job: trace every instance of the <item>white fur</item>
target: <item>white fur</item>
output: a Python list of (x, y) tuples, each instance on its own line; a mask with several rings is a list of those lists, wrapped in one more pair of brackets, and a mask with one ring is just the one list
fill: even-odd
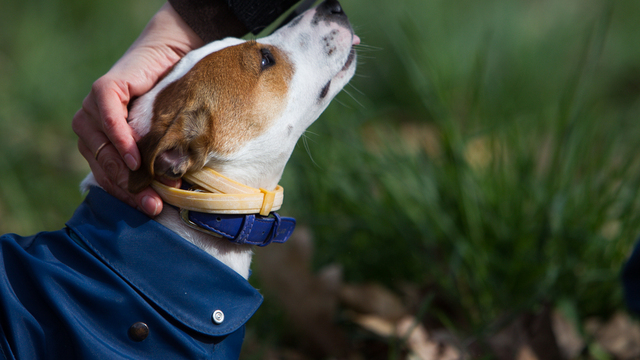
[[(269, 129), (259, 136), (246, 142), (241, 149), (230, 155), (209, 154), (208, 166), (228, 177), (252, 187), (271, 189), (275, 188), (298, 139), (310, 124), (316, 120), (332, 99), (352, 77), (355, 71), (355, 59), (347, 69), (343, 68), (349, 56), (354, 37), (351, 29), (333, 22), (321, 21), (313, 24), (315, 9), (311, 9), (294, 21), (295, 25), (285, 27), (257, 42), (275, 46), (286, 54), (294, 69), (288, 92), (286, 106), (280, 117), (272, 123)], [(252, 253), (251, 247), (247, 245), (237, 245), (192, 229), (183, 224), (176, 210), (169, 206), (164, 206), (162, 213), (155, 219), (159, 222), (224, 263), (244, 277), (248, 277)], [(160, 82), (149, 92), (137, 100), (129, 116), (131, 126), (141, 137), (150, 130), (154, 99), (161, 90), (184, 75), (200, 60), (210, 53), (244, 42), (240, 39), (228, 38), (207, 45), (188, 54), (177, 64), (173, 71)], [(85, 189), (98, 184), (90, 173), (81, 185)], [(320, 100), (319, 95), (322, 89), (331, 80), (328, 94)]]

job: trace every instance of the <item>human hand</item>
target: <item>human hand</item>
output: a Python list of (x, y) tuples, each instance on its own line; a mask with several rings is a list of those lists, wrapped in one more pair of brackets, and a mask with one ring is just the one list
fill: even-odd
[(127, 123), (128, 111), (127, 107), (132, 99), (144, 94), (152, 88), (161, 76), (189, 51), (204, 45), (202, 41), (174, 10), (169, 3), (165, 3), (149, 22), (139, 37), (109, 71), (94, 83), (89, 94), (84, 100), (81, 108), (74, 116), (72, 126), (75, 133), (79, 136), (78, 148), (88, 162), (96, 180), (107, 192), (132, 206), (140, 209), (152, 217), (158, 215), (162, 209), (162, 199), (153, 189), (148, 188), (137, 194), (130, 194), (127, 189), (129, 169), (134, 170), (140, 166), (141, 159), (136, 143), (139, 137)]

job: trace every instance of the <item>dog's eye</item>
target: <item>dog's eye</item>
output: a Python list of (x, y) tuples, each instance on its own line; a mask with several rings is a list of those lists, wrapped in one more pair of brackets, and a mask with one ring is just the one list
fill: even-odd
[(269, 49), (265, 48), (261, 48), (261, 69), (264, 70), (274, 65), (275, 63), (275, 59)]

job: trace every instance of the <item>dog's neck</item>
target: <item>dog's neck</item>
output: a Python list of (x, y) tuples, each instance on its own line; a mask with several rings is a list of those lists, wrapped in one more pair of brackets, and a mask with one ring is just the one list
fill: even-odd
[(188, 241), (192, 243), (234, 270), (246, 279), (249, 275), (249, 269), (253, 252), (252, 251), (252, 246), (248, 245), (235, 244), (225, 239), (216, 237), (194, 229), (189, 227), (182, 221), (178, 210), (166, 203), (165, 202), (162, 212), (154, 219)]
[[(179, 210), (165, 202), (161, 213), (155, 220), (162, 224), (177, 234), (200, 248), (220, 261), (224, 263), (242, 276), (248, 279), (250, 263), (252, 256), (252, 246), (243, 244), (237, 244), (223, 238), (217, 237), (205, 232), (203, 232), (186, 225), (182, 219)], [(250, 187), (274, 190), (279, 180), (287, 159), (284, 160), (280, 168), (277, 168), (269, 174), (265, 172), (256, 176), (251, 176), (252, 173), (243, 169), (237, 173), (245, 175), (241, 177), (237, 176), (229, 170), (236, 167), (227, 165), (225, 174), (220, 169), (218, 173), (228, 178)], [(207, 167), (213, 167), (214, 163), (209, 163)], [(218, 170), (222, 167), (218, 163)], [(232, 163), (238, 163), (238, 160)]]

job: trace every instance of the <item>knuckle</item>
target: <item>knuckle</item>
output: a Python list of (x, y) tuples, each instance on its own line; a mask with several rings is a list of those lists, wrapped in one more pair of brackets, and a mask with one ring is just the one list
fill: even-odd
[(78, 139), (77, 143), (77, 147), (82, 156), (86, 159), (93, 157), (93, 155), (81, 139)]
[(125, 168), (125, 170), (121, 172), (118, 176), (116, 180), (117, 185), (121, 188), (125, 190), (128, 188), (128, 172)]
[(111, 83), (111, 80), (105, 75), (99, 78), (92, 84), (91, 91), (97, 94), (101, 93), (107, 86), (110, 81)]
[(112, 182), (117, 182), (118, 176), (122, 170), (123, 166), (122, 161), (115, 156), (109, 154), (109, 156), (105, 156), (103, 161), (102, 166), (108, 178), (110, 178)]
[(108, 132), (112, 131), (113, 129), (117, 127), (118, 123), (118, 119), (112, 116), (108, 115), (105, 115), (103, 119), (103, 126), (105, 131)]
[(113, 153), (109, 153), (108, 156), (105, 156), (102, 165), (105, 173), (110, 180), (112, 185), (121, 189), (125, 191), (128, 187), (128, 180), (129, 170), (121, 159), (117, 154)]
[(86, 120), (86, 114), (84, 108), (81, 108), (81, 109), (77, 111), (72, 120), (72, 129), (76, 135), (80, 136), (80, 135), (83, 131), (83, 126)]

